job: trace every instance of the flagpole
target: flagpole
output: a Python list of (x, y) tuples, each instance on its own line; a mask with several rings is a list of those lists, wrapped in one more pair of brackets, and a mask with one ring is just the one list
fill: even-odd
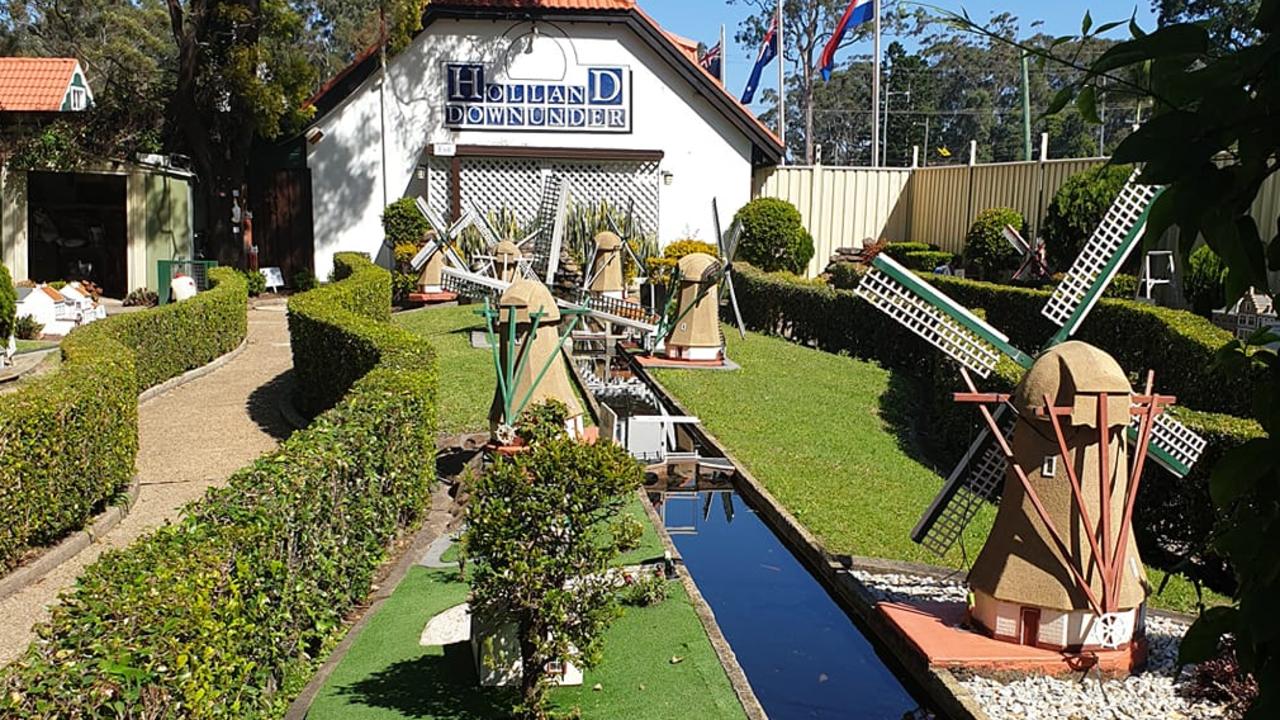
[(725, 26), (723, 23), (720, 27), (719, 45), (720, 49), (720, 79), (722, 86), (727, 88), (727, 68), (728, 50), (726, 42), (726, 33)]
[(881, 72), (881, 39), (880, 0), (873, 0), (874, 29), (873, 54), (872, 111), (871, 167), (880, 167), (880, 151), (879, 147), (880, 131), (880, 94)]
[(783, 10), (784, 0), (778, 0), (777, 7), (776, 25), (777, 29), (776, 35), (778, 70), (778, 93), (779, 135), (783, 144), (782, 164), (786, 164), (786, 110), (785, 67), (785, 37), (783, 27)]

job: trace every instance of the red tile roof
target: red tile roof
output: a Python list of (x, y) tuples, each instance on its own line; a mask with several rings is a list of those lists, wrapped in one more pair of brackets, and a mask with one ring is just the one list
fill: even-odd
[(78, 62), (73, 58), (41, 58), (5, 57), (0, 59), (0, 110), (14, 112), (55, 112), (60, 110)]

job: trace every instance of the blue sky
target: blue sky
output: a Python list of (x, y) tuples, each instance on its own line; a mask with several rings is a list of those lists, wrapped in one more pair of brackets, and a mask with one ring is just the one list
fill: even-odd
[[(1033, 20), (1044, 21), (1041, 30), (1055, 35), (1079, 32), (1081, 19), (1088, 9), (1097, 23), (1126, 18), (1137, 9), (1139, 23), (1147, 29), (1155, 26), (1150, 0), (1127, 2), (1113, 0), (948, 0), (927, 0), (922, 4), (958, 11), (963, 8), (975, 19), (986, 19), (994, 12), (1008, 11), (1021, 19), (1024, 31), (1029, 31)], [(639, 0), (641, 6), (670, 31), (712, 45), (716, 43), (720, 25), (725, 24), (729, 43), (728, 85), (732, 92), (740, 94), (759, 48), (738, 47), (733, 38), (737, 24), (751, 13), (741, 2), (731, 6), (722, 0)], [(771, 66), (761, 84), (761, 88), (776, 88), (776, 68)], [(849, 47), (845, 53), (870, 53), (870, 40)], [(881, 0), (886, 6), (890, 0)]]

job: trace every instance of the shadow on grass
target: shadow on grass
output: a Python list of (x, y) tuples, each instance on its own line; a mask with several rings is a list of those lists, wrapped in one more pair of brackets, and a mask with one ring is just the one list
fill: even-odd
[(478, 687), (468, 642), (445, 646), (443, 656), (425, 656), (396, 663), (361, 680), (338, 689), (338, 694), (352, 703), (394, 711), (408, 718), (429, 718), (433, 720), (490, 720), (509, 716), (516, 695), (508, 690)]
[(888, 389), (879, 397), (879, 414), (889, 432), (894, 435), (899, 449), (916, 461), (937, 471), (939, 466), (938, 455), (923, 427), (928, 418), (928, 398), (923, 397), (922, 385), (899, 371), (890, 371)]

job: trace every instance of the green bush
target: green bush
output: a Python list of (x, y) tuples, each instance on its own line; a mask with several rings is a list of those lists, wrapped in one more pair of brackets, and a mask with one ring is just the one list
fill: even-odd
[(927, 243), (917, 242), (892, 242), (884, 244), (883, 252), (899, 262), (903, 261), (908, 253), (936, 251), (937, 247)]
[(334, 256), (336, 282), (290, 298), (288, 305), (288, 316), (296, 381), (296, 402), (298, 409), (312, 416), (334, 405), (357, 380), (383, 361), (384, 348), (413, 347), (416, 353), (430, 353), (427, 344), (414, 335), (389, 324), (392, 293), (392, 278), (388, 271), (375, 265), (365, 256), (353, 253), (340, 253)]
[[(1199, 547), (1215, 521), (1207, 494), (1209, 473), (1219, 455), (1261, 434), (1258, 423), (1238, 417), (1248, 415), (1251, 383), (1230, 382), (1214, 365), (1214, 352), (1231, 338), (1227, 333), (1190, 313), (1133, 302), (1102, 299), (1076, 337), (1109, 351), (1130, 373), (1155, 368), (1158, 391), (1178, 395), (1177, 417), (1210, 443), (1192, 473), (1179, 480), (1153, 464), (1145, 473), (1135, 522), (1144, 554), (1158, 563), (1172, 558), (1168, 548)], [(797, 282), (779, 273), (764, 273), (743, 264), (735, 267), (735, 286), (744, 322), (750, 329), (784, 337), (800, 344), (879, 363), (919, 379), (929, 395), (920, 427), (927, 429), (926, 444), (935, 449), (935, 464), (946, 469), (958, 461), (982, 422), (972, 408), (952, 402), (949, 394), (961, 386), (958, 370), (943, 355), (851, 292)], [(935, 275), (929, 282), (962, 304), (975, 309), (1023, 350), (1034, 353), (1055, 330), (1039, 313), (1049, 293)], [(1005, 359), (982, 388), (1005, 393), (1018, 382), (1022, 369)], [(1203, 557), (1185, 570), (1224, 589), (1221, 562)]]
[(1226, 303), (1225, 285), (1227, 270), (1221, 258), (1208, 245), (1202, 245), (1191, 253), (1184, 279), (1184, 292), (1188, 303), (1193, 311), (1201, 316), (1210, 317), (1213, 311), (1225, 307)]
[(43, 331), (44, 325), (36, 321), (34, 317), (30, 315), (23, 315), (15, 319), (13, 325), (13, 334), (17, 339), (28, 340), (35, 340), (39, 338)]
[(305, 269), (301, 269), (294, 273), (291, 279), (290, 287), (297, 292), (305, 292), (316, 288), (319, 284), (317, 279), (312, 271)]
[[(92, 564), (39, 632), (41, 639), (0, 676), (0, 717), (124, 717), (279, 718), (341, 632), (346, 614), (366, 597), (390, 541), (427, 512), (434, 471), (436, 360), (424, 340), (389, 327), (376, 338), (381, 361), (353, 384), (351, 393), (308, 427), (190, 507), (182, 520)], [(323, 312), (331, 342), (357, 346), (369, 340), (367, 324), (375, 322), (341, 308)], [(302, 313), (324, 304), (303, 302), (295, 312)], [(364, 295), (354, 277), (354, 296)], [(350, 330), (334, 323), (351, 320)]]
[(1086, 241), (1101, 222), (1110, 206), (1123, 187), (1131, 171), (1131, 167), (1103, 165), (1072, 175), (1057, 191), (1046, 212), (1043, 231), (1049, 265), (1057, 271), (1065, 271), (1074, 261)]
[(135, 313), (114, 316), (74, 330), (61, 344), (63, 362), (56, 373), (34, 379), (3, 398), (0, 414), (0, 570), (10, 568), (26, 548), (49, 544), (80, 526), (107, 501), (126, 487), (133, 474), (137, 445), (137, 400), (140, 391), (208, 362), (239, 345), (246, 332), (246, 297), (243, 279), (237, 271), (219, 267), (209, 273), (216, 286), (184, 302)]
[(832, 287), (839, 289), (851, 290), (857, 287), (864, 273), (854, 262), (840, 262), (831, 266), (829, 270), (829, 281)]
[(901, 261), (904, 266), (912, 270), (920, 272), (932, 272), (938, 267), (949, 264), (954, 260), (954, 254), (943, 251), (914, 251), (905, 253)]
[(803, 273), (815, 252), (812, 237), (803, 226), (800, 212), (787, 201), (774, 198), (759, 198), (750, 202), (738, 211), (734, 219), (741, 224), (742, 231), (736, 258), (767, 271), (789, 271), (795, 273)]
[(1025, 223), (1021, 214), (1012, 208), (991, 208), (980, 212), (966, 235), (965, 256), (968, 263), (986, 277), (990, 278), (1000, 271), (1014, 268), (1021, 258), (1019, 254), (1003, 235), (1005, 226), (1009, 225), (1025, 233)]
[(382, 218), (386, 246), (394, 248), (398, 245), (407, 244), (419, 245), (424, 235), (430, 230), (430, 225), (418, 210), (414, 198), (405, 197), (392, 203), (385, 208)]
[(14, 334), (14, 327), (17, 299), (15, 290), (10, 273), (4, 265), (0, 263), (0, 344), (6, 343), (9, 337)]
[(1122, 273), (1117, 273), (1104, 292), (1103, 297), (1117, 299), (1132, 300), (1136, 298), (1138, 291), (1140, 282), (1138, 277), (1133, 275)]
[(703, 253), (716, 257), (720, 256), (718, 247), (714, 244), (692, 239), (681, 239), (668, 244), (663, 250), (661, 256), (650, 256), (646, 263), (649, 282), (656, 285), (666, 285), (669, 281), (674, 270), (680, 259), (687, 255), (695, 253)]
[(266, 278), (260, 272), (251, 270), (243, 273), (246, 281), (247, 290), (250, 297), (257, 297), (266, 291)]

